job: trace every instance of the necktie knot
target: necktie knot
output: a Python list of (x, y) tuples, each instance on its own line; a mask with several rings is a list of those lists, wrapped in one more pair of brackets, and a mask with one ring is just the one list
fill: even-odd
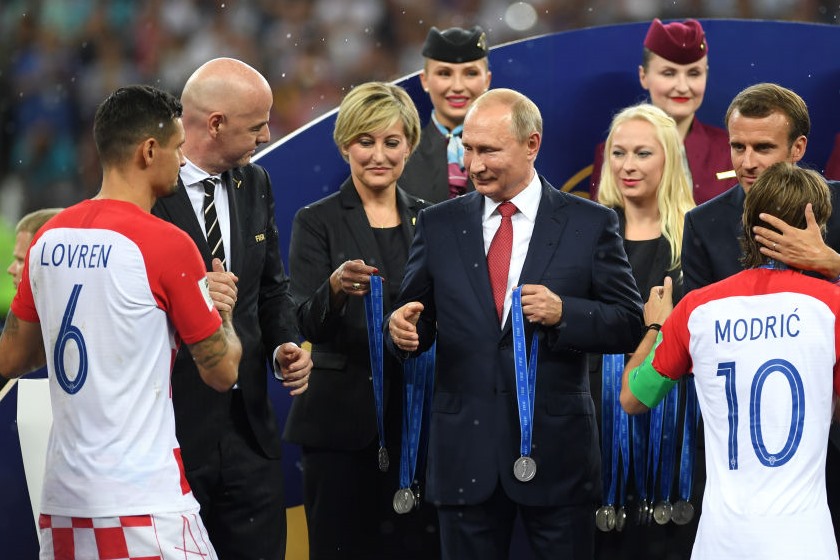
[(205, 196), (209, 197), (213, 197), (215, 192), (215, 181), (211, 178), (207, 178), (201, 181), (204, 188)]
[(517, 207), (509, 201), (505, 201), (497, 207), (497, 210), (504, 220), (504, 218), (509, 218), (513, 215), (518, 211)]

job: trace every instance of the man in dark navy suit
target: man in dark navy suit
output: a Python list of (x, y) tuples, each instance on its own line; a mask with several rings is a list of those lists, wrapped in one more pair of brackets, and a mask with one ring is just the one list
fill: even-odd
[[(803, 99), (793, 91), (772, 83), (761, 83), (746, 88), (734, 98), (726, 114), (726, 122), (730, 140), (732, 160), (738, 183), (728, 191), (686, 213), (682, 253), (682, 262), (686, 291), (705, 286), (733, 275), (742, 270), (740, 245), (741, 217), (745, 195), (760, 173), (772, 164), (783, 161), (797, 163), (804, 157), (810, 127), (810, 120), (807, 107)], [(827, 246), (840, 250), (840, 212), (835, 211), (827, 223)], [(834, 182), (830, 184), (834, 208), (840, 208), (840, 187)]]
[[(629, 352), (642, 336), (641, 302), (619, 234), (617, 216), (612, 210), (555, 189), (536, 173), (534, 165), (542, 139), (542, 119), (538, 109), (528, 98), (510, 89), (495, 89), (480, 96), (466, 115), (463, 136), (465, 163), (476, 191), (425, 209), (419, 215), (398, 305), (388, 321), (390, 350), (402, 358), (426, 350), (437, 338), (437, 365), (429, 439), (427, 499), (438, 507), (444, 559), (507, 559), (515, 516), (520, 515), (530, 542), (541, 558), (589, 559), (593, 554), (593, 515), (600, 496), (600, 461), (594, 405), (589, 390), (586, 352), (609, 353)], [(514, 332), (525, 331), (520, 348), (538, 340), (535, 383), (521, 381), (514, 365)], [(535, 386), (530, 415), (520, 423), (520, 408), (529, 389)], [(516, 312), (511, 291), (521, 286), (521, 314)], [(507, 253), (497, 251), (496, 234), (508, 240)], [(523, 316), (523, 329), (511, 325)]]
[[(761, 173), (772, 164), (783, 161), (798, 163), (804, 156), (810, 130), (810, 119), (806, 103), (797, 93), (776, 84), (760, 83), (742, 90), (730, 104), (725, 119), (729, 135), (732, 160), (738, 183), (722, 194), (686, 213), (682, 253), (682, 262), (686, 292), (717, 282), (741, 271), (741, 218), (746, 193)], [(790, 227), (768, 215), (768, 225), (777, 229), (757, 228), (757, 240), (765, 245), (761, 253), (798, 269), (812, 271), (834, 281), (840, 274), (840, 197), (840, 183), (829, 181), (833, 211), (827, 222), (825, 242), (811, 212), (804, 209), (809, 226), (804, 230)], [(840, 463), (840, 432), (835, 422), (831, 429), (826, 465), (828, 502), (832, 515), (836, 537), (840, 536), (840, 482), (832, 473)], [(697, 463), (701, 468), (694, 485), (695, 495), (701, 495), (703, 490), (702, 457), (698, 457)]]

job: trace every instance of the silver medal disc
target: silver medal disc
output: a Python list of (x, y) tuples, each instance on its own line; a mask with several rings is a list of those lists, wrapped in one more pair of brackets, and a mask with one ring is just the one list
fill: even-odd
[(380, 447), (378, 453), (378, 464), (379, 470), (383, 472), (387, 472), (389, 467), (389, 458), (387, 450), (385, 447)]
[(603, 532), (609, 532), (615, 528), (616, 514), (612, 506), (601, 506), (596, 512), (595, 521), (596, 527)]
[(513, 467), (513, 472), (516, 479), (522, 482), (527, 482), (533, 479), (536, 473), (537, 466), (534, 460), (528, 456), (522, 456), (516, 460)]
[(615, 527), (616, 531), (621, 532), (626, 525), (627, 515), (624, 507), (622, 505), (616, 512), (615, 523)]
[(667, 502), (660, 502), (655, 505), (653, 512), (653, 518), (656, 523), (660, 525), (665, 525), (671, 520), (672, 516), (673, 507), (670, 503), (666, 501)]
[(407, 488), (401, 488), (395, 494), (393, 500), (393, 507), (396, 513), (401, 514), (408, 514), (415, 506), (415, 496), (411, 489)]
[(674, 523), (678, 525), (686, 525), (694, 518), (694, 507), (690, 502), (683, 500), (678, 500), (673, 506), (672, 514), (671, 518)]

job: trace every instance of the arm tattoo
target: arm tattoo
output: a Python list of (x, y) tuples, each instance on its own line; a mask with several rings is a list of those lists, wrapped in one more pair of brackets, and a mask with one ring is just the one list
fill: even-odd
[(199, 367), (207, 369), (211, 369), (220, 363), (227, 354), (229, 347), (228, 341), (230, 336), (234, 333), (233, 327), (229, 319), (222, 322), (222, 327), (210, 336), (202, 341), (190, 346), (190, 350), (194, 360)]

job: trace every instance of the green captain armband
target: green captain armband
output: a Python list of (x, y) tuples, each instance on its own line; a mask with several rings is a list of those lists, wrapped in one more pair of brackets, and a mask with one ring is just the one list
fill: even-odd
[(652, 362), (656, 349), (661, 342), (662, 336), (660, 331), (653, 347), (643, 363), (629, 373), (628, 382), (631, 393), (648, 408), (653, 408), (666, 397), (677, 382), (657, 372), (652, 366)]

